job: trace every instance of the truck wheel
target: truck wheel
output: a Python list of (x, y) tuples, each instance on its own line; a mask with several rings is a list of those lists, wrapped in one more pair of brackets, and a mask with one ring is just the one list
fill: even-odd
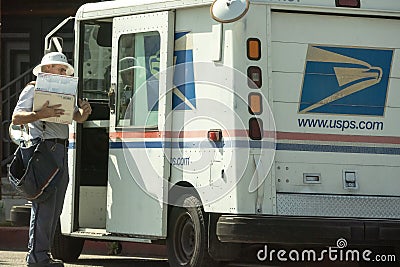
[(77, 261), (82, 251), (84, 244), (85, 240), (81, 238), (76, 238), (68, 236), (62, 235), (61, 232), (60, 224), (59, 222), (54, 236), (53, 245), (51, 251), (53, 258), (61, 260), (65, 262), (72, 262)]
[(208, 253), (207, 245), (208, 235), (207, 229), (208, 224), (200, 201), (195, 196), (187, 196), (183, 201), (183, 207), (179, 207), (173, 206), (170, 213), (168, 226), (167, 249), (168, 259), (170, 267), (208, 267), (217, 266), (217, 263), (212, 260)]

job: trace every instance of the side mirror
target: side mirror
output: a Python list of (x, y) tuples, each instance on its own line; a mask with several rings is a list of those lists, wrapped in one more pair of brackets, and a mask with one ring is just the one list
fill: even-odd
[(212, 4), (210, 10), (211, 15), (213, 19), (221, 23), (230, 23), (238, 20), (244, 16), (247, 12), (249, 8), (249, 0), (215, 0)]
[(63, 39), (60, 37), (52, 37), (55, 33), (67, 23), (75, 18), (71, 16), (65, 19), (52, 30), (46, 35), (45, 39), (44, 50), (44, 54), (46, 54), (50, 52), (62, 52), (63, 43)]
[(45, 48), (45, 54), (52, 52), (62, 52), (63, 50), (63, 38), (59, 37), (52, 37), (49, 42), (48, 47)]

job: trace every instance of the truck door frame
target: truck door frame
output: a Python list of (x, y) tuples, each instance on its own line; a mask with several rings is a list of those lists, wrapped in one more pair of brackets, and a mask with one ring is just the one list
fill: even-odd
[[(115, 93), (114, 98), (116, 105), (115, 110), (110, 112), (110, 146), (107, 194), (107, 207), (106, 230), (111, 233), (121, 233), (150, 238), (165, 238), (167, 234), (167, 202), (168, 182), (170, 174), (170, 167), (169, 160), (171, 152), (169, 133), (171, 129), (172, 88), (172, 74), (170, 70), (173, 63), (174, 27), (174, 11), (164, 11), (154, 13), (117, 17), (113, 19), (111, 74), (111, 88)], [(160, 42), (159, 53), (159, 71), (153, 77), (158, 78), (158, 95), (156, 112), (149, 108), (150, 104), (146, 107), (147, 115), (155, 124), (145, 122), (136, 124), (140, 117), (135, 115), (135, 109), (145, 104), (138, 101), (140, 90), (132, 89), (132, 94), (126, 97), (130, 99), (132, 113), (122, 118), (121, 104), (122, 90), (120, 77), (123, 63), (120, 48), (121, 37), (133, 34), (134, 50), (136, 51), (136, 43), (144, 42), (146, 34), (152, 35), (152, 33), (158, 33)], [(143, 53), (141, 61), (142, 65), (137, 71), (144, 69), (147, 73), (150, 64)], [(149, 99), (149, 89), (146, 89), (147, 99)], [(143, 83), (148, 87), (148, 79)], [(157, 144), (156, 148), (148, 144)], [(136, 60), (133, 53), (132, 58)], [(128, 116), (131, 119), (124, 119)], [(145, 74), (146, 78), (150, 77)]]

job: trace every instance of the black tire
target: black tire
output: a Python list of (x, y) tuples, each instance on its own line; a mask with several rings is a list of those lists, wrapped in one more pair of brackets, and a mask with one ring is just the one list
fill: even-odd
[(84, 244), (85, 240), (81, 238), (77, 238), (66, 236), (61, 234), (60, 224), (58, 224), (54, 237), (53, 244), (51, 251), (53, 258), (61, 260), (65, 262), (76, 262), (79, 257), (82, 251)]
[(169, 216), (167, 244), (167, 254), (170, 267), (211, 267), (216, 266), (219, 264), (212, 260), (208, 252), (207, 244), (208, 240), (208, 223), (203, 210), (202, 205), (198, 198), (191, 196), (185, 196), (182, 207), (175, 206), (171, 207), (171, 211)]

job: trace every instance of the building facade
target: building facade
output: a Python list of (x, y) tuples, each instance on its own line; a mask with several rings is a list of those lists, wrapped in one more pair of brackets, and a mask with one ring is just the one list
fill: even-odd
[[(77, 10), (82, 4), (96, 1), (84, 0), (54, 1), (50, 0), (38, 0), (34, 1), (22, 0), (0, 0), (1, 4), (1, 14), (0, 73), (0, 97), (1, 103), (0, 107), (1, 121), (0, 129), (1, 131), (0, 151), (1, 167), (1, 176), (5, 177), (6, 171), (6, 167), (15, 148), (8, 136), (8, 128), (13, 110), (20, 92), (27, 82), (31, 81), (34, 77), (30, 70), (42, 59), (44, 48), (44, 37), (56, 26), (67, 17), (74, 16)], [(73, 46), (73, 19), (69, 23), (56, 34), (64, 38), (64, 50), (68, 57), (72, 60)]]

